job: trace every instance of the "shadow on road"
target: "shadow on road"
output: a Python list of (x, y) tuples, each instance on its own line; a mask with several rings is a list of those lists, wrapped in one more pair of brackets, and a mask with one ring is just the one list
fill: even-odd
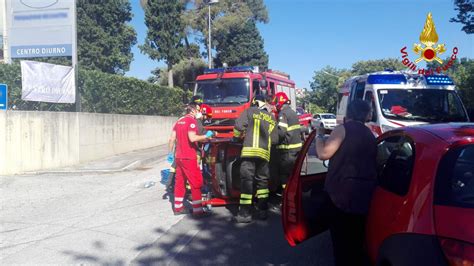
[[(290, 247), (284, 238), (279, 215), (273, 213), (267, 221), (255, 221), (250, 224), (241, 225), (233, 223), (229, 211), (224, 208), (217, 209), (213, 216), (199, 220), (195, 220), (188, 216), (152, 245), (137, 246), (137, 250), (141, 253), (132, 263), (143, 265), (277, 265), (333, 265), (330, 238), (327, 232), (296, 247)], [(235, 212), (236, 208), (230, 208), (230, 212)]]

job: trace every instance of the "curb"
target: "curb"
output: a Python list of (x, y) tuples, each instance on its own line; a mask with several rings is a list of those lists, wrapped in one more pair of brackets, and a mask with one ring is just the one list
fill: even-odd
[(71, 170), (60, 170), (38, 171), (24, 172), (20, 175), (32, 175), (53, 174), (94, 174), (115, 173), (122, 172), (131, 171), (149, 164), (153, 163), (157, 163), (165, 161), (167, 159), (162, 157), (166, 155), (157, 155), (155, 156), (141, 160), (137, 160), (125, 166), (120, 168), (110, 169), (93, 169)]

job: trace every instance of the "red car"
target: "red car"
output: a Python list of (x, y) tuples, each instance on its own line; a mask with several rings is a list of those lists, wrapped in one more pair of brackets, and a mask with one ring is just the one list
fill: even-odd
[[(377, 170), (378, 174), (378, 185), (374, 193), (366, 227), (367, 248), (372, 264), (385, 266), (412, 265), (474, 265), (474, 124), (442, 124), (407, 127), (387, 132), (378, 138)], [(298, 159), (285, 191), (283, 205), (282, 220), (286, 238), (290, 245), (294, 246), (327, 229), (319, 209), (326, 172), (314, 154), (314, 131), (308, 138)]]
[(302, 107), (297, 107), (296, 110), (296, 112), (298, 116), (299, 122), (302, 127), (302, 132), (307, 133), (309, 134), (311, 131), (311, 125), (312, 115), (311, 113), (307, 113)]

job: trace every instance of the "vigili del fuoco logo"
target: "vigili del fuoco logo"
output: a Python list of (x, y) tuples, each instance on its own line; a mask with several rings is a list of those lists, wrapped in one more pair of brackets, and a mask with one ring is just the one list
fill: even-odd
[[(452, 54), (448, 61), (445, 62), (439, 57), (446, 52), (445, 44), (438, 44), (438, 40), (439, 40), (433, 20), (431, 12), (429, 12), (424, 27), (419, 39), (421, 43), (415, 43), (412, 50), (419, 57), (412, 62), (408, 57), (407, 46), (403, 47), (400, 51), (402, 55), (402, 62), (409, 70), (418, 71), (419, 74), (431, 75), (435, 73), (439, 74), (449, 69), (453, 64), (456, 59), (458, 51), (457, 47), (452, 48)], [(437, 61), (441, 66), (431, 69), (417, 68), (417, 64), (423, 60), (427, 62)]]

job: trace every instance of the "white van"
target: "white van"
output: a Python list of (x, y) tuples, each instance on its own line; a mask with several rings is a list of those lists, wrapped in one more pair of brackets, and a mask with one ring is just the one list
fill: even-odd
[(420, 124), (452, 122), (468, 122), (469, 119), (465, 108), (455, 89), (453, 81), (447, 75), (422, 75), (405, 72), (384, 71), (365, 75), (352, 77), (345, 82), (339, 91), (337, 105), (337, 123), (342, 124), (346, 115), (347, 107), (350, 102), (355, 99), (362, 99), (370, 102), (373, 109), (373, 117), (371, 121), (367, 123), (376, 136), (397, 127)]

